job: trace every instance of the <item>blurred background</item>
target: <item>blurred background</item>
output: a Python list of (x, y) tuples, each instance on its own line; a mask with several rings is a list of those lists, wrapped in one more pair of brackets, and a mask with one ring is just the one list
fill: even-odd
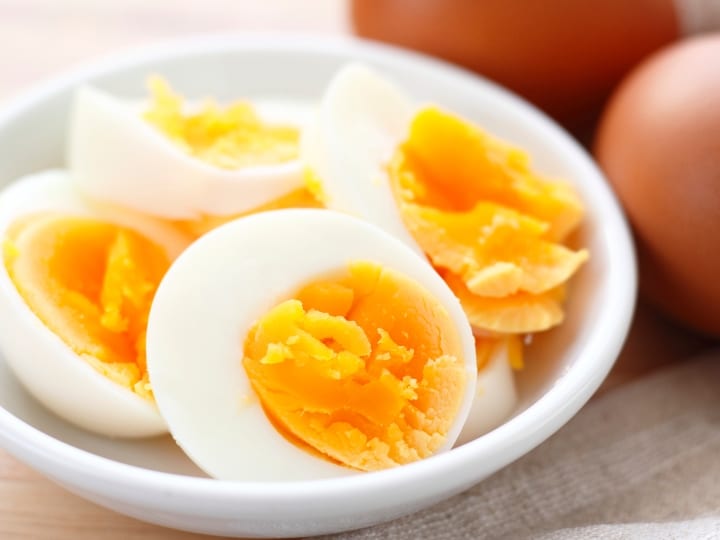
[[(191, 35), (267, 31), (332, 35), (354, 33), (435, 55), (476, 71), (523, 95), (572, 129), (588, 131), (603, 102), (625, 73), (650, 53), (686, 33), (710, 28), (720, 9), (718, 0), (553, 0), (541, 3), (528, 0), (289, 0), (155, 0), (151, 2), (136, 0), (0, 0), (0, 28), (2, 32), (0, 95), (6, 97), (26, 85), (114, 51)], [(693, 7), (678, 8), (676, 3)]]
[(182, 37), (251, 31), (296, 32), (326, 35), (347, 33), (349, 29), (348, 6), (344, 0), (151, 0), (0, 0), (0, 99), (6, 98), (28, 85), (49, 78), (70, 68), (99, 58), (109, 53)]

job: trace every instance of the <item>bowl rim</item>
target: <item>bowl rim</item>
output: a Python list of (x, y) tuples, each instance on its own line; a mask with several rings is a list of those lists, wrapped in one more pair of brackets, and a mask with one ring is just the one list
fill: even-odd
[(586, 188), (593, 192), (592, 208), (602, 208), (602, 235), (611, 240), (613, 257), (608, 262), (608, 288), (615, 292), (604, 300), (596, 323), (604, 329), (588, 337), (588, 346), (554, 386), (522, 412), (484, 436), (452, 450), (402, 467), (362, 475), (298, 482), (262, 482), (228, 481), (163, 472), (115, 461), (76, 447), (43, 432), (0, 407), (0, 444), (17, 458), (47, 471), (57, 470), (139, 493), (171, 494), (176, 497), (237, 501), (252, 499), (254, 503), (290, 501), (312, 494), (316, 502), (329, 502), (349, 493), (361, 497), (388, 490), (410, 491), (418, 482), (429, 482), (465, 471), (464, 477), (475, 483), (488, 474), (475, 464), (487, 459), (503, 467), (535, 447), (564, 425), (585, 403), (599, 386), (613, 365), (628, 332), (634, 309), (637, 290), (636, 260), (628, 225), (618, 202), (589, 154), (568, 134), (540, 110), (492, 81), (443, 61), (397, 47), (348, 36), (323, 37), (298, 34), (252, 33), (193, 37), (140, 47), (109, 55), (40, 84), (3, 103), (0, 112), (0, 130), (14, 119), (54, 95), (88, 80), (149, 62), (167, 60), (179, 57), (235, 51), (298, 51), (328, 55), (362, 54), (364, 61), (388, 61), (414, 69), (432, 70), (450, 79), (484, 86), (486, 91), (498, 93), (531, 121), (539, 125), (575, 162), (587, 178)]

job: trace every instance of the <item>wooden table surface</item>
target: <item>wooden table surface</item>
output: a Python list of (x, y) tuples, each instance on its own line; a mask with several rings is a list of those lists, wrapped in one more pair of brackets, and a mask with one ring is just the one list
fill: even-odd
[[(125, 0), (118, 2), (87, 0), (0, 0), (0, 102), (21, 92), (27, 87), (67, 69), (98, 58), (107, 53), (181, 36), (265, 30), (328, 34), (340, 34), (349, 32), (344, 1), (336, 0), (266, 0), (262, 2), (235, 0)], [(198, 539), (207, 537), (159, 528), (113, 513), (68, 493), (0, 450), (0, 538), (9, 540), (50, 538), (57, 539)], [(606, 392), (641, 375), (702, 348), (704, 343), (666, 322), (649, 308), (640, 306), (631, 334), (616, 367), (600, 391)]]

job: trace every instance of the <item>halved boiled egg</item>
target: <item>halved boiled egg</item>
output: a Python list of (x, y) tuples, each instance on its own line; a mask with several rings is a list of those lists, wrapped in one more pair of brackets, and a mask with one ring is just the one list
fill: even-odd
[(532, 170), (527, 153), (491, 136), (478, 127), (436, 106), (418, 106), (403, 95), (398, 89), (364, 66), (352, 65), (341, 70), (331, 82), (322, 101), (316, 123), (307, 130), (302, 152), (319, 184), (327, 207), (354, 214), (380, 226), (427, 256), (460, 299), (476, 332), (494, 335), (543, 331), (562, 322), (564, 285), (588, 257), (586, 249), (573, 250), (562, 243), (580, 222), (584, 208), (569, 184), (544, 178)]
[(299, 158), (300, 132), (313, 113), (312, 105), (298, 100), (267, 99), (236, 103), (224, 108), (211, 101), (189, 107), (160, 78), (151, 81), (152, 98), (148, 104), (125, 100), (91, 87), (81, 88), (77, 93), (72, 117), (68, 160), (78, 188), (87, 196), (163, 218), (178, 220), (195, 220), (246, 213), (283, 197), (295, 194), (292, 204), (313, 206), (317, 204), (304, 187), (304, 167)]
[(474, 340), (467, 319), (452, 292), (427, 262), (398, 240), (373, 225), (334, 211), (295, 209), (256, 214), (224, 225), (199, 239), (174, 263), (159, 288), (151, 310), (147, 339), (148, 365), (157, 403), (177, 443), (206, 472), (221, 479), (269, 481), (314, 479), (383, 469), (416, 461), (453, 447), (467, 416), (475, 391), (477, 369)]
[(10, 366), (27, 389), (47, 407), (74, 424), (102, 434), (133, 437), (155, 435), (166, 431), (165, 423), (157, 411), (148, 380), (145, 357), (145, 332), (150, 305), (156, 288), (172, 260), (189, 244), (189, 240), (169, 226), (146, 217), (105, 205), (93, 203), (78, 196), (66, 171), (55, 170), (22, 178), (4, 190), (0, 196), (0, 236), (3, 248), (3, 263), (0, 267), (0, 344)]

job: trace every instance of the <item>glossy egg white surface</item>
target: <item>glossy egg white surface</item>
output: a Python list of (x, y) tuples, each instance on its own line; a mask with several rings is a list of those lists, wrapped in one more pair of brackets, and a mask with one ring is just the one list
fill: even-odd
[(338, 71), (328, 85), (320, 104), (317, 117), (304, 134), (301, 147), (303, 158), (320, 182), (327, 207), (360, 217), (383, 228), (420, 253), (423, 253), (403, 224), (385, 169), (396, 148), (407, 136), (411, 120), (416, 108), (415, 104), (396, 87), (373, 70), (361, 64), (349, 64)]
[[(68, 144), (68, 163), (78, 187), (82, 192), (96, 199), (120, 205), (155, 216), (171, 219), (194, 219), (205, 215), (222, 216), (242, 213), (269, 202), (303, 185), (304, 169), (300, 159), (278, 164), (247, 167), (234, 170), (226, 170), (205, 162), (186, 153), (156, 128), (142, 118), (144, 104), (120, 98), (87, 85), (77, 90), (74, 102)], [(253, 100), (258, 115), (267, 123), (304, 127), (313, 115), (313, 106), (307, 101), (286, 99)]]
[[(0, 265), (0, 347), (9, 365), (26, 388), (49, 409), (71, 422), (90, 431), (114, 437), (142, 437), (165, 433), (166, 427), (154, 404), (106, 378), (76, 354), (31, 311), (11, 280), (4, 264)], [(19, 217), (38, 212), (51, 211), (73, 215), (94, 217), (131, 228), (164, 247), (169, 257), (175, 258), (188, 243), (186, 239), (168, 227), (153, 220), (117, 209), (94, 205), (77, 195), (67, 173), (61, 170), (53, 170), (21, 178), (0, 194), (0, 238), (4, 238), (6, 230)]]
[(515, 380), (515, 376), (509, 362), (507, 341), (501, 341), (494, 349), (486, 365), (477, 373), (477, 382), (474, 399), (468, 417), (458, 438), (458, 444), (463, 444), (471, 441), (494, 429), (511, 416), (518, 403), (518, 395)]
[(148, 367), (157, 403), (176, 441), (197, 465), (214, 477), (227, 480), (282, 481), (312, 480), (354, 474), (351, 470), (313, 456), (288, 441), (269, 423), (242, 367), (244, 337), (258, 318), (307, 284), (337, 272), (344, 272), (351, 261), (370, 261), (396, 271), (420, 284), (448, 313), (460, 337), (467, 377), (463, 401), (442, 451), (450, 449), (460, 433), (475, 394), (476, 360), (472, 331), (456, 298), (432, 268), (408, 247), (375, 226), (344, 214), (325, 210), (281, 210), (254, 215), (231, 222), (200, 238), (176, 261), (159, 287), (151, 310), (147, 339)]

